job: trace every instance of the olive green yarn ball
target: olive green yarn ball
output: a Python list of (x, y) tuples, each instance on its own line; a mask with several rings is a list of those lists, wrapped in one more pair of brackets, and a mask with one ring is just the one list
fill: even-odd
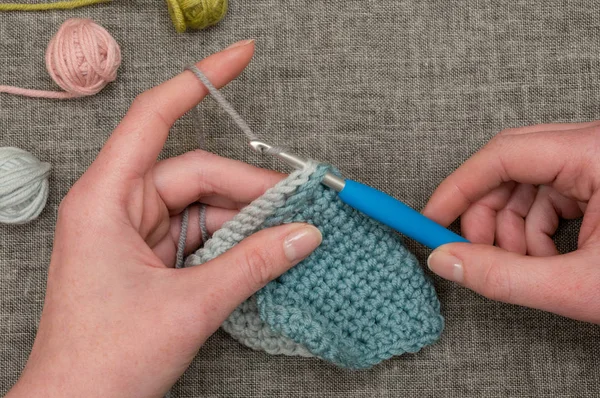
[(227, 12), (228, 6), (227, 0), (167, 0), (169, 12), (175, 27), (178, 32), (185, 32), (187, 28), (194, 29), (203, 29), (216, 24), (224, 17)]

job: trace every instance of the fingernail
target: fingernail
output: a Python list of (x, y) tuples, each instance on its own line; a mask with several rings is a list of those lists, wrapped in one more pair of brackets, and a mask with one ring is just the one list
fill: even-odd
[(286, 256), (291, 263), (296, 263), (308, 256), (321, 244), (322, 236), (319, 230), (312, 226), (308, 226), (301, 228), (294, 231), (287, 236), (284, 241), (284, 251)]
[(253, 39), (249, 39), (251, 40), (244, 40), (234, 43), (226, 48), (226, 49), (230, 49), (247, 45), (254, 42), (255, 40)]
[(463, 282), (464, 275), (463, 266), (461, 260), (442, 250), (436, 250), (428, 257), (427, 264), (431, 271), (443, 278), (454, 282), (461, 283)]

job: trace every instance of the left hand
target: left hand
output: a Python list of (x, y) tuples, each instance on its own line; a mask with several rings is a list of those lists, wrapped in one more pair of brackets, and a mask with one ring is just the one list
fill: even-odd
[[(72, 188), (60, 206), (44, 307), (36, 339), (24, 372), (8, 397), (161, 397), (186, 369), (203, 343), (238, 305), (267, 283), (293, 266), (318, 246), (321, 236), (316, 228), (300, 223), (266, 229), (246, 239), (223, 255), (203, 265), (184, 269), (173, 269), (180, 230), (182, 210), (198, 201), (208, 204), (206, 219), (209, 232), (216, 230), (242, 206), (252, 201), (281, 179), (283, 175), (199, 151), (156, 162), (173, 122), (198, 103), (208, 92), (191, 72), (186, 72), (140, 95), (88, 170)], [(254, 47), (253, 42), (241, 42), (202, 61), (197, 65), (218, 88), (238, 75), (250, 61)], [(197, 207), (191, 207), (186, 249), (188, 253), (201, 245)]]

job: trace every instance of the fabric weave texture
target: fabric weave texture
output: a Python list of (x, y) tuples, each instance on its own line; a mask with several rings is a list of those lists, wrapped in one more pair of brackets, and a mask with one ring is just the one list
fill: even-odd
[[(0, 146), (16, 146), (53, 165), (47, 207), (35, 222), (17, 226), (0, 225), (0, 396), (4, 395), (19, 376), (29, 354), (43, 306), (46, 279), (58, 206), (62, 198), (94, 159), (138, 94), (180, 73), (183, 67), (242, 39), (256, 39), (256, 54), (246, 70), (222, 92), (265, 142), (290, 147), (290, 152), (337, 166), (349, 178), (373, 186), (420, 210), (439, 183), (502, 129), (541, 123), (600, 120), (600, 8), (595, 0), (516, 1), (512, 0), (330, 0), (326, 1), (274, 0), (231, 1), (226, 18), (209, 29), (176, 33), (164, 0), (130, 0), (60, 12), (0, 13), (0, 84), (51, 90), (56, 88), (43, 62), (48, 40), (69, 17), (90, 18), (108, 30), (121, 46), (123, 60), (117, 79), (97, 95), (74, 101), (50, 101), (0, 95)], [(600, 327), (539, 311), (489, 300), (432, 274), (426, 269), (436, 288), (446, 325), (439, 341), (415, 354), (396, 356), (366, 371), (349, 371), (315, 358), (270, 355), (246, 348), (221, 329), (208, 340), (172, 392), (173, 398), (261, 397), (268, 398), (310, 397), (337, 398), (434, 397), (450, 398), (559, 397), (600, 397)], [(207, 141), (200, 146), (222, 156), (285, 172), (278, 161), (254, 154), (233, 122), (210, 97), (199, 106), (200, 121), (187, 114), (173, 127), (161, 158), (176, 156), (198, 148), (199, 130)], [(577, 248), (578, 221), (563, 222), (555, 239), (561, 253)], [(404, 243), (423, 265), (430, 251), (408, 239)], [(21, 0), (29, 4), (46, 0)]]
[(405, 248), (399, 236), (392, 231), (341, 202), (334, 191), (322, 185), (321, 181), (326, 172), (335, 171), (324, 165), (313, 167), (294, 173), (252, 203), (230, 222), (225, 224), (186, 264), (196, 265), (212, 259), (245, 237), (263, 228), (294, 222), (310, 223), (319, 228), (323, 236), (323, 243), (309, 257), (259, 291), (254, 298), (232, 314), (223, 327), (234, 337), (246, 345), (273, 353), (305, 356), (307, 352), (343, 367), (357, 369), (370, 367), (390, 357), (408, 352), (413, 353), (438, 340), (443, 328), (443, 320), (435, 290), (424, 274), (414, 255)]

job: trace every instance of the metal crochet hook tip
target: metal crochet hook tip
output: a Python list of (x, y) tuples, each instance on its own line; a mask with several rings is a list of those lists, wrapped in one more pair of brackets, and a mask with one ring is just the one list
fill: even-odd
[[(271, 151), (274, 147), (261, 141), (254, 140), (250, 142), (250, 146), (257, 152), (263, 154), (271, 154), (282, 160), (287, 164), (297, 169), (301, 169), (307, 166), (308, 163), (306, 159), (288, 153), (284, 151)], [(322, 183), (338, 192), (342, 191), (345, 185), (344, 179), (327, 172), (323, 178)]]

